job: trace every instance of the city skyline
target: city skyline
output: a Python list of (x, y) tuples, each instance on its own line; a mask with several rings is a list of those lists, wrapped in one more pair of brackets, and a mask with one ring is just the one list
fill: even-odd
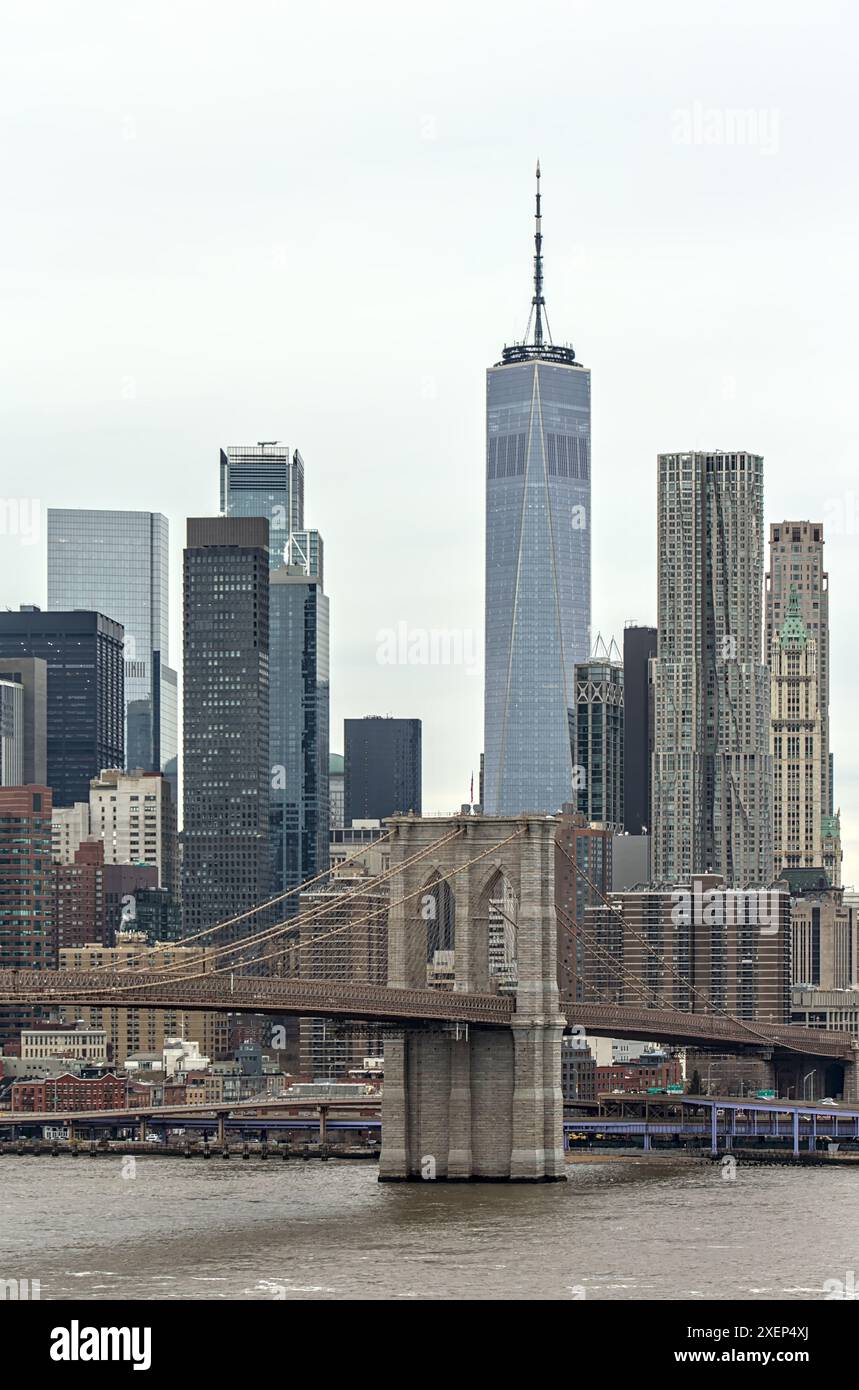
[(0, 400), (7, 482), (0, 488), (0, 1300), (13, 1303), (33, 1361), (117, 1363), (199, 1379), (222, 1358), (227, 1321), (255, 1348), (287, 1304), (578, 1303), (587, 1328), (661, 1326), (653, 1365), (835, 1363), (838, 1338), (812, 1303), (859, 1298), (851, 1217), (859, 1149), (859, 749), (852, 734), (858, 677), (859, 503), (854, 415), (859, 191), (853, 168), (859, 11), (846, 0), (613, 0), (479, 0), (408, 8), (395, 0), (124, 5), (13, 1), (4, 15)]
[[(849, 741), (851, 692), (857, 675), (848, 604), (857, 564), (859, 495), (852, 478), (845, 284), (852, 193), (839, 182), (835, 223), (830, 171), (845, 162), (844, 50), (830, 5), (811, 18), (792, 6), (770, 7), (770, 24), (742, 30), (749, 68), (731, 69), (741, 11), (734, 6), (705, 31), (678, 18), (668, 51), (627, 12), (612, 22), (584, 14), (580, 42), (610, 47), (620, 106), (595, 71), (579, 75), (600, 136), (549, 118), (553, 107), (542, 94), (526, 126), (494, 107), (493, 127), (472, 114), (489, 74), (467, 96), (452, 75), (402, 92), (386, 77), (386, 46), (367, 60), (386, 100), (384, 170), (371, 157), (380, 112), (364, 108), (343, 145), (343, 105), (283, 147), (284, 121), (259, 120), (263, 102), (275, 118), (287, 111), (279, 67), (240, 35), (239, 59), (253, 50), (259, 81), (241, 111), (219, 111), (197, 73), (186, 74), (191, 102), (168, 123), (144, 106), (135, 67), (84, 63), (93, 98), (113, 114), (96, 124), (77, 106), (75, 144), (33, 130), (30, 152), (47, 174), (34, 207), (75, 209), (66, 252), (58, 259), (29, 213), (9, 231), (17, 297), (9, 305), (17, 358), (9, 363), (9, 442), (42, 504), (42, 536), (30, 546), (2, 536), (0, 571), (7, 603), (43, 602), (46, 506), (162, 510), (171, 522), (172, 624), (178, 636), (181, 545), (185, 517), (218, 511), (211, 452), (225, 439), (297, 438), (313, 470), (311, 507), (331, 553), (325, 588), (336, 606), (332, 638), (332, 748), (345, 718), (377, 711), (423, 716), (425, 746), (438, 748), (424, 785), (426, 809), (447, 810), (464, 800), (482, 747), (482, 682), (469, 665), (379, 666), (379, 631), (457, 629), (482, 649), (483, 370), (501, 340), (521, 337), (530, 216), (522, 195), (540, 154), (546, 195), (547, 296), (559, 329), (569, 323), (599, 386), (594, 398), (593, 625), (619, 639), (625, 620), (656, 621), (655, 458), (661, 450), (750, 440), (770, 462), (764, 519), (820, 518), (826, 528), (832, 603), (831, 727), (848, 883), (857, 878), (859, 764)], [(239, 159), (262, 128), (266, 151), (281, 150), (283, 192), (250, 188)], [(832, 78), (811, 102), (792, 85), (793, 63), (813, 41)], [(318, 22), (309, 16), (289, 32), (313, 82)], [(217, 177), (201, 161), (193, 204), (184, 195), (187, 156), (219, 147)], [(727, 114), (752, 109), (758, 113), (756, 140), (732, 139)], [(523, 35), (500, 51), (491, 87), (521, 64)], [(139, 192), (148, 209), (163, 205), (185, 232), (179, 243), (139, 208)], [(543, 57), (550, 89), (571, 58), (567, 39)], [(107, 204), (99, 192), (102, 149), (109, 149), (117, 186)], [(227, 52), (227, 36), (217, 19), (203, 40), (214, 63)], [(311, 311), (323, 269), (337, 321)], [(6, 95), (28, 112), (42, 87), (15, 83)], [(364, 534), (360, 593), (349, 577), (356, 532)], [(247, 195), (225, 210), (216, 192), (232, 176)], [(84, 181), (76, 193), (61, 169), (73, 147)], [(60, 54), (74, 44), (72, 26), (60, 15), (53, 40)], [(417, 72), (435, 71), (444, 47), (436, 33)], [(170, 335), (148, 312), (170, 291)], [(710, 218), (714, 186), (721, 206), (743, 207), (742, 218)], [(312, 226), (286, 215), (303, 197), (313, 200)], [(465, 46), (478, 42), (478, 12), (461, 18)], [(800, 264), (817, 266), (814, 286), (795, 275)], [(69, 351), (66, 320), (84, 351)], [(814, 406), (800, 387), (813, 375)], [(48, 266), (51, 302), (39, 289)], [(330, 410), (335, 376), (341, 409)]]

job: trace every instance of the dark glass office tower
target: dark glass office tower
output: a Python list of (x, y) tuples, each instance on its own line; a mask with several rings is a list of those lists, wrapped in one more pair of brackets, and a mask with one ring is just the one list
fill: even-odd
[(345, 823), (348, 828), (357, 819), (380, 819), (398, 812), (421, 814), (421, 741), (422, 725), (420, 719), (401, 719), (369, 716), (362, 719), (345, 719), (344, 724), (345, 748)]
[(125, 767), (176, 773), (171, 765), (178, 752), (178, 707), (176, 671), (169, 666), (169, 527), (165, 515), (148, 512), (49, 508), (48, 513), (48, 608), (65, 610), (81, 608), (101, 612), (123, 625), (125, 636)]
[[(269, 576), (268, 521), (260, 518), (189, 518), (184, 563), (184, 738), (183, 924), (185, 935), (206, 928), (269, 898)], [(244, 936), (261, 924), (255, 917), (231, 930), (230, 935)]]
[(89, 801), (89, 781), (104, 769), (124, 766), (124, 698), (123, 629), (121, 624), (97, 612), (45, 612), (29, 606), (16, 613), (0, 612), (0, 658), (42, 658), (47, 664), (47, 782), (53, 791), (53, 806), (69, 806), (78, 801)]
[(596, 822), (618, 832), (622, 827), (624, 787), (624, 673), (618, 650), (613, 640), (608, 649), (599, 637), (591, 660), (575, 666), (575, 710), (569, 719), (574, 751), (577, 792), (577, 808), (587, 823)]
[[(329, 792), (328, 783), (329, 703), (329, 669), (328, 602), (323, 589), (323, 543), (318, 531), (304, 528), (304, 464), (298, 451), (272, 444), (231, 446), (221, 451), (221, 507), (227, 516), (263, 516), (271, 521), (270, 582), (270, 730), (272, 895), (285, 892), (316, 876), (328, 867)], [(298, 910), (298, 894), (283, 902), (283, 916)]]
[(649, 660), (657, 654), (657, 628), (630, 624), (624, 628), (623, 649), (624, 704), (624, 827), (629, 835), (641, 835), (644, 827), (650, 828), (650, 768), (652, 733), (652, 699), (649, 675)]
[[(538, 164), (534, 297), (525, 342), (504, 348), (501, 361), (487, 371), (486, 502), (486, 613), (484, 806), (487, 814), (515, 814), (526, 810), (553, 813), (574, 797), (568, 712), (574, 705), (574, 664), (588, 659), (591, 597), (590, 484), (590, 371), (576, 361), (573, 349), (544, 340), (545, 300), (543, 296), (540, 176)], [(534, 321), (533, 341), (527, 341)]]

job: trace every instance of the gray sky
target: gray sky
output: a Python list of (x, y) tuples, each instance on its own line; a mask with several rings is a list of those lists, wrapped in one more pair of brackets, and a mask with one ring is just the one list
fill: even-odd
[[(482, 744), (482, 675), (469, 658), (482, 650), (484, 369), (526, 325), (530, 295), (533, 165), (542, 158), (547, 301), (554, 338), (572, 343), (593, 374), (594, 629), (620, 637), (624, 619), (655, 620), (655, 457), (658, 450), (724, 447), (764, 453), (767, 521), (808, 517), (826, 524), (832, 631), (832, 742), (845, 840), (845, 882), (859, 877), (859, 757), (854, 736), (859, 496), (855, 465), (857, 242), (855, 11), (837, 0), (674, 0), (561, 3), (261, 3), (6, 3), (0, 52), (2, 377), (3, 496), (61, 506), (155, 508), (169, 515), (174, 548), (172, 658), (180, 663), (180, 555), (185, 515), (217, 512), (219, 445), (277, 438), (300, 447), (307, 465), (308, 522), (323, 531), (333, 630), (332, 749), (342, 748), (342, 718), (383, 712), (424, 718), (424, 810), (449, 811), (465, 800)], [(0, 538), (2, 603), (45, 602), (44, 540), (25, 545), (8, 524)], [(380, 663), (380, 632), (458, 630), (465, 660), (458, 666)]]

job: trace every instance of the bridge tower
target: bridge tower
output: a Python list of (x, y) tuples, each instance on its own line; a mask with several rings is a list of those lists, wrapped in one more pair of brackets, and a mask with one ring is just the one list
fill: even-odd
[(431, 1024), (409, 1027), (386, 1038), (380, 1180), (556, 1181), (565, 1179), (560, 1054), (564, 1019), (559, 1006), (554, 878), (556, 820), (545, 816), (487, 817), (465, 813), (447, 818), (423, 819), (411, 815), (391, 817), (391, 867), (403, 866), (393, 882), (388, 931), (388, 985), (405, 988), (450, 988), (464, 992), (512, 994), (516, 1005), (511, 1025), (496, 1027)]

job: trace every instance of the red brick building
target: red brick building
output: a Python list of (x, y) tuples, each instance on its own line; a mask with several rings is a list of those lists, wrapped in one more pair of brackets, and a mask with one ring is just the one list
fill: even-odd
[(121, 1109), (125, 1108), (126, 1082), (111, 1073), (98, 1078), (86, 1079), (69, 1073), (37, 1081), (30, 1080), (13, 1083), (11, 1089), (11, 1111), (25, 1113)]
[(55, 885), (54, 912), (58, 949), (77, 948), (95, 943), (109, 948), (115, 944), (116, 933), (122, 923), (124, 901), (138, 890), (158, 888), (158, 867), (150, 864), (104, 864), (104, 842), (100, 840), (82, 841), (76, 852), (73, 864), (54, 864)]
[(682, 1084), (681, 1064), (677, 1058), (672, 1060), (649, 1063), (642, 1060), (600, 1066), (596, 1066), (596, 1094), (609, 1093), (616, 1090), (628, 1093), (644, 1093), (650, 1088), (664, 1088), (670, 1085)]

